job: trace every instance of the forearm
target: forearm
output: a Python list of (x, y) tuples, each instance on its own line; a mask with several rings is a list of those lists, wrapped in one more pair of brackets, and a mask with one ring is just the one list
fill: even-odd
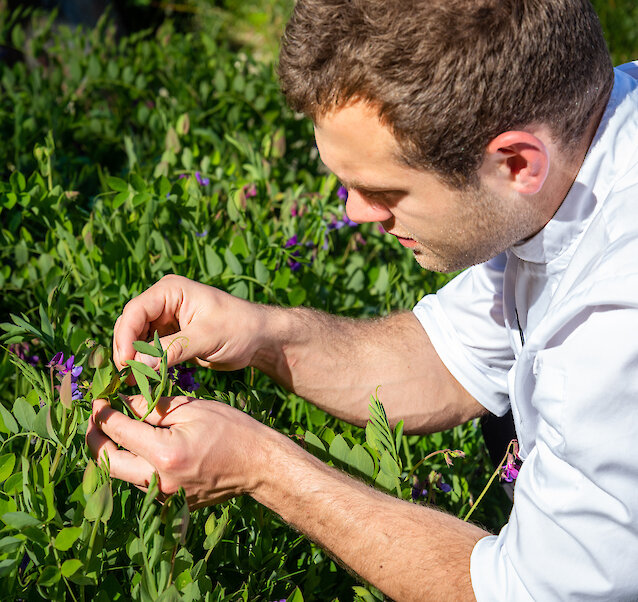
[(252, 363), (284, 386), (330, 413), (353, 424), (364, 425), (367, 419), (370, 395), (377, 391), (391, 421), (405, 420), (406, 432), (430, 432), (455, 426), (481, 414), (483, 409), (452, 376), (442, 363), (419, 322), (411, 312), (396, 313), (381, 319), (358, 320), (338, 317), (306, 308), (288, 309), (264, 307), (263, 330), (264, 343)]
[(270, 438), (264, 448), (266, 461), (259, 481), (251, 495), (331, 553), (365, 580), (377, 587), (394, 600), (474, 600), (470, 577), (470, 556), (475, 543), (489, 533), (461, 520), (433, 509), (403, 501), (382, 493), (326, 465), (283, 437)]

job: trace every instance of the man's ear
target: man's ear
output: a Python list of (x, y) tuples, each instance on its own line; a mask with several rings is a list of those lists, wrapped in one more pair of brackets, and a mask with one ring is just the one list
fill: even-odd
[(484, 166), (492, 177), (496, 176), (500, 183), (521, 194), (529, 195), (538, 193), (543, 186), (548, 175), (550, 164), (550, 156), (547, 148), (541, 139), (530, 133), (522, 131), (509, 131), (501, 134), (491, 140), (486, 149), (485, 161)]

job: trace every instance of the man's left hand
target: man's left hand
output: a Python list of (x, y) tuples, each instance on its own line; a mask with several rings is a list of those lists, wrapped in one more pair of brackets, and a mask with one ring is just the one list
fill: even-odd
[[(135, 420), (112, 408), (107, 401), (101, 399), (94, 401), (86, 439), (93, 455), (101, 461), (105, 453), (108, 457), (111, 476), (128, 481), (143, 489), (147, 487), (154, 472), (158, 474), (161, 493), (165, 496), (176, 492), (180, 486), (184, 487), (190, 509), (220, 502), (238, 495), (249, 494), (253, 491), (265, 466), (265, 443), (271, 438), (284, 437), (246, 414), (223, 403), (181, 396), (163, 398), (144, 421)], [(127, 404), (136, 415), (143, 416), (148, 406), (142, 396), (126, 397)]]

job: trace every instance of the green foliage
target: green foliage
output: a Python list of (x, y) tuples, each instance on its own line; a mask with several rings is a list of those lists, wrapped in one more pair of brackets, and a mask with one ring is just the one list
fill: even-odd
[[(189, 2), (192, 31), (183, 31), (168, 17), (159, 29), (119, 38), (106, 18), (92, 31), (71, 30), (42, 15), (0, 14), (0, 43), (22, 51), (26, 60), (0, 66), (0, 262), (2, 345), (0, 356), (0, 589), (4, 600), (281, 600), (380, 600), (380, 593), (355, 581), (316, 546), (281, 523), (280, 519), (248, 497), (189, 513), (181, 493), (158, 505), (155, 482), (145, 492), (113, 480), (89, 457), (84, 441), (92, 399), (106, 397), (125, 412), (117, 393), (132, 392), (109, 358), (113, 326), (125, 303), (167, 273), (181, 274), (256, 302), (311, 306), (351, 316), (373, 316), (411, 307), (420, 297), (444, 284), (448, 277), (419, 270), (410, 254), (371, 225), (336, 229), (345, 209), (336, 194), (338, 183), (320, 164), (312, 137), (312, 125), (284, 107), (271, 61), (261, 62), (239, 49), (252, 27), (279, 28), (289, 3), (227, 2)], [(417, 491), (416, 503), (434, 503), (460, 517), (467, 514), (493, 472), (475, 422), (425, 437), (404, 434), (401, 423), (390, 426), (380, 398), (372, 397), (369, 425), (361, 429), (340, 423), (251, 369), (232, 373), (198, 372), (198, 396), (223, 401), (299, 441), (308, 451), (369, 484), (407, 500)], [(616, 63), (637, 56), (636, 9), (629, 0), (597, 5)], [(175, 385), (168, 377), (165, 352), (157, 342), (136, 342), (137, 351), (159, 358), (158, 373), (140, 363), (130, 368), (151, 406)], [(495, 530), (506, 521), (510, 503), (496, 486), (489, 490), (471, 518)], [(75, 399), (70, 376), (60, 381), (46, 364), (58, 350), (84, 369), (76, 384), (83, 398)], [(27, 342), (39, 360), (28, 363), (7, 348)], [(243, 30), (230, 32), (231, 20), (243, 20)]]

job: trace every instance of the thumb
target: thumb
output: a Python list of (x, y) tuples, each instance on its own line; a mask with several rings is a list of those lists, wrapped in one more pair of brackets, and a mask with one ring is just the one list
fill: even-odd
[(187, 327), (176, 333), (159, 338), (162, 346), (167, 354), (167, 362), (169, 367), (188, 361), (196, 357), (203, 352), (201, 332), (191, 327)]

